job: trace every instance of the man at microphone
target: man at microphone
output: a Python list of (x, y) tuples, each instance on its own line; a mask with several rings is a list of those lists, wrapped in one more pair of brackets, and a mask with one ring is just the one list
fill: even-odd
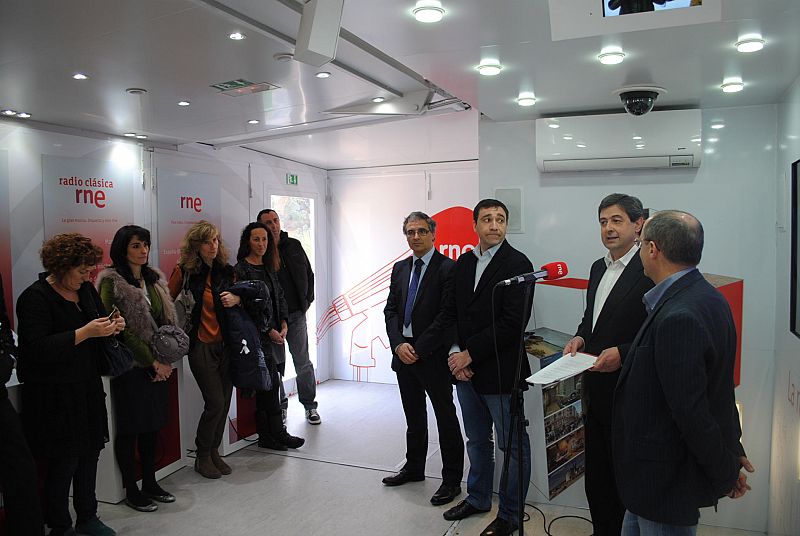
[(583, 411), (585, 416), (586, 460), (585, 488), (593, 523), (594, 536), (619, 536), (625, 511), (618, 495), (611, 452), (611, 406), (621, 360), (646, 317), (643, 295), (653, 287), (653, 282), (644, 274), (637, 241), (642, 228), (644, 212), (642, 204), (638, 198), (624, 194), (615, 193), (603, 198), (598, 209), (601, 239), (608, 252), (604, 257), (595, 261), (590, 270), (585, 313), (575, 335), (564, 348), (564, 356), (579, 351), (599, 356), (595, 365), (584, 374), (582, 382)]
[[(458, 381), (456, 387), (462, 412), (470, 467), (467, 482), (467, 497), (442, 515), (449, 522), (491, 510), (495, 463), (494, 456), (494, 441), (498, 443), (505, 456), (511, 456), (507, 477), (500, 482), (498, 516), (482, 531), (481, 536), (504, 536), (512, 534), (517, 528), (519, 511), (518, 492), (521, 486), (523, 498), (527, 495), (531, 469), (529, 437), (525, 431), (520, 438), (515, 429), (511, 444), (506, 444), (511, 423), (510, 405), (522, 330), (530, 315), (532, 305), (524, 303), (524, 294), (519, 287), (496, 286), (504, 280), (533, 270), (529, 259), (505, 241), (509, 210), (502, 202), (494, 199), (483, 199), (473, 210), (473, 224), (480, 241), (475, 249), (461, 255), (453, 268), (453, 293), (445, 309), (447, 318), (456, 321), (456, 341), (448, 361), (450, 371)], [(522, 360), (522, 378), (531, 374), (527, 360)], [(518, 481), (518, 466), (522, 464), (523, 481)], [(522, 444), (522, 459), (518, 457), (517, 442)]]

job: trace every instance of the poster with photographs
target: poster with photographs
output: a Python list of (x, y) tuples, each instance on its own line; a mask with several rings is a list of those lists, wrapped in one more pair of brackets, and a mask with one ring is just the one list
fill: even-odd
[(585, 473), (585, 438), (582, 417), (582, 405), (580, 396), (582, 375), (578, 375), (544, 387), (542, 392), (543, 396), (544, 422), (546, 445), (547, 468), (549, 484), (549, 498), (552, 499), (576, 481)]

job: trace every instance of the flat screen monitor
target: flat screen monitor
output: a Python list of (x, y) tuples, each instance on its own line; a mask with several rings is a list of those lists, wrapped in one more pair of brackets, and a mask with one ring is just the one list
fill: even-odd
[(798, 221), (800, 217), (800, 186), (798, 182), (800, 179), (800, 159), (792, 164), (791, 223), (792, 234), (791, 237), (791, 272), (790, 321), (790, 331), (800, 339), (800, 319), (798, 316), (798, 309), (800, 303), (800, 221)]
[(686, 8), (702, 5), (702, 0), (600, 0), (603, 5), (603, 10), (604, 16), (613, 16), (637, 13)]

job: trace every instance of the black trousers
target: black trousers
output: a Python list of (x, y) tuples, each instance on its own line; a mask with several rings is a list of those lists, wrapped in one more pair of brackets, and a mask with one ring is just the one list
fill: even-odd
[(590, 411), (587, 414), (585, 422), (585, 454), (586, 458), (585, 485), (585, 490), (589, 505), (592, 519), (594, 536), (620, 536), (625, 509), (620, 499), (615, 478), (611, 447), (612, 424), (604, 422)]
[(404, 470), (414, 475), (424, 475), (428, 446), (428, 437), (426, 395), (430, 398), (436, 419), (443, 465), (442, 472), (443, 482), (449, 485), (458, 485), (463, 478), (464, 454), (464, 446), (461, 430), (453, 400), (453, 386), (443, 364), (430, 361), (420, 360), (412, 365), (401, 364), (397, 372), (398, 384), (407, 424), (406, 440), (407, 448)]
[(73, 505), (77, 515), (76, 524), (83, 524), (96, 517), (97, 509), (97, 502), (95, 493), (97, 465), (100, 451), (90, 451), (78, 457), (47, 458), (44, 495), (45, 503), (45, 516), (47, 524), (53, 529), (52, 533), (59, 534), (72, 526), (72, 521), (69, 509), (69, 492), (71, 483), (73, 494)]
[(155, 475), (156, 467), (156, 448), (158, 431), (139, 434), (118, 434), (114, 442), (115, 453), (122, 477), (124, 487), (129, 498), (138, 494), (137, 478), (136, 451), (138, 446), (139, 457), (141, 465), (142, 485), (143, 489), (152, 489), (156, 483)]
[(36, 536), (44, 534), (44, 526), (40, 500), (37, 488), (38, 479), (35, 463), (23, 434), (18, 416), (7, 397), (2, 397), (0, 401), (0, 459), (0, 485), (2, 489), (4, 506), (6, 513), (7, 531), (9, 535), (29, 535)]

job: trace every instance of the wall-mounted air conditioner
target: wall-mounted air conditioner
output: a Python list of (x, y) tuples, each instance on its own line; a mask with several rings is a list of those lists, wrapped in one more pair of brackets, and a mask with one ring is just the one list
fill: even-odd
[(701, 137), (702, 123), (700, 110), (672, 110), (668, 111), (654, 111), (642, 116), (633, 116), (626, 113), (544, 118), (535, 120), (536, 138), (536, 157), (539, 170), (543, 172), (594, 171), (655, 168), (670, 169), (699, 167), (702, 159), (702, 142)]

